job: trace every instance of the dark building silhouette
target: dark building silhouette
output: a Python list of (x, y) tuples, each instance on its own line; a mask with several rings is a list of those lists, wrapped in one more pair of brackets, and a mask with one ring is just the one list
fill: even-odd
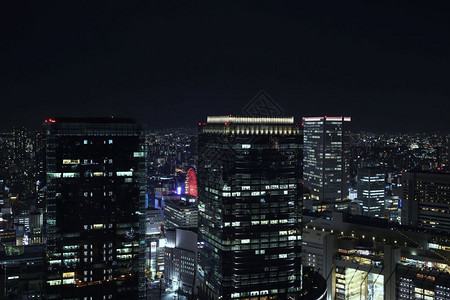
[(0, 249), (0, 299), (41, 299), (43, 292), (45, 268), (44, 259), (44, 245), (30, 246), (6, 246), (6, 245)]
[(46, 119), (44, 126), (46, 137), (46, 163), (45, 167), (47, 184), (45, 224), (47, 277), (45, 286), (47, 299), (131, 299), (146, 298), (145, 274), (145, 222), (146, 160), (147, 154), (142, 126), (129, 119), (111, 118), (98, 118), (68, 119)]
[(302, 138), (301, 128), (294, 123), (293, 117), (274, 118), (270, 117), (208, 117), (207, 123), (199, 124), (198, 185), (199, 219), (199, 295), (201, 299), (248, 299), (254, 297), (268, 297), (268, 299), (284, 299), (301, 291), (301, 230)]

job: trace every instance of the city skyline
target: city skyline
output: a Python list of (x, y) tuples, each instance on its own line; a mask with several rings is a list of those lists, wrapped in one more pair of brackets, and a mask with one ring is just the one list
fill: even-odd
[[(349, 134), (350, 117), (305, 117), (301, 125), (294, 117), (242, 116), (206, 116), (196, 130), (183, 128), (147, 131), (132, 119), (110, 118), (46, 119), (43, 133), (18, 129), (0, 133), (0, 265), (6, 266), (0, 274), (0, 296), (56, 297), (73, 296), (72, 289), (87, 299), (121, 299), (120, 294), (131, 292), (130, 298), (141, 298), (160, 299), (183, 298), (248, 300), (249, 295), (263, 300), (307, 297), (333, 299), (343, 299), (352, 296), (364, 299), (408, 299), (433, 294), (440, 300), (450, 297), (450, 242), (448, 238), (450, 213), (450, 137), (439, 135)], [(326, 203), (338, 199), (339, 205), (321, 205), (316, 191), (322, 190)], [(323, 178), (309, 189), (311, 177)], [(252, 113), (256, 107), (245, 107)]]
[[(180, 129), (185, 130), (196, 130), (198, 124), (200, 119), (195, 122), (183, 125), (159, 126), (153, 126), (144, 122), (143, 122), (135, 117), (128, 115), (91, 115), (85, 114), (87, 115), (73, 116), (51, 116), (47, 115), (40, 122), (34, 123), (30, 123), (27, 125), (18, 123), (6, 125), (4, 127), (0, 127), (0, 132), (7, 132), (15, 130), (27, 130), (31, 132), (38, 132), (42, 131), (42, 127), (46, 120), (52, 119), (60, 119), (107, 118), (114, 118), (136, 120), (134, 121), (146, 126), (148, 132)], [(431, 135), (436, 134), (446, 136), (450, 135), (450, 130), (439, 129), (423, 129), (408, 128), (398, 129), (400, 128), (387, 129), (384, 127), (362, 128), (360, 124), (354, 122), (355, 117), (351, 116), (352, 122), (352, 127), (350, 131), (351, 134), (368, 134), (407, 135), (413, 134), (414, 135)], [(300, 115), (290, 114), (293, 115), (295, 120), (300, 120), (303, 118), (341, 117), (345, 115), (330, 114), (326, 115), (322, 114), (308, 115)], [(229, 114), (227, 115), (237, 117), (248, 116), (242, 113), (240, 114)], [(224, 115), (219, 113), (216, 115)]]
[(450, 13), (445, 4), (417, 0), (399, 1), (230, 1), (157, 0), (134, 2), (113, 0), (105, 2), (77, 2), (9, 1), (2, 6), (0, 56), (0, 299), (13, 299), (272, 300), (334, 300), (450, 299)]

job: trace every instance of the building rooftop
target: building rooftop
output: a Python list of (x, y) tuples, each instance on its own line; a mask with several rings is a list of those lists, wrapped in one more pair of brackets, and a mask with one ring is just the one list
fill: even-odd
[(294, 117), (276, 117), (254, 116), (228, 116), (207, 116), (207, 123), (214, 124), (222, 123), (247, 124), (294, 124)]
[(318, 117), (303, 117), (303, 121), (311, 122), (314, 121), (320, 121), (324, 120), (329, 121), (351, 121), (351, 117), (347, 116), (348, 117), (340, 116), (320, 116)]
[(135, 124), (136, 122), (134, 119), (130, 118), (117, 118), (112, 116), (110, 117), (85, 117), (81, 118), (73, 117), (63, 117), (49, 118), (45, 120), (44, 119), (44, 123), (91, 123), (95, 124), (110, 123), (122, 123)]
[(189, 208), (193, 208), (197, 209), (197, 203), (195, 202), (191, 202), (181, 199), (181, 196), (179, 196), (179, 198), (166, 199), (165, 202), (166, 206), (170, 206), (176, 208), (182, 209)]

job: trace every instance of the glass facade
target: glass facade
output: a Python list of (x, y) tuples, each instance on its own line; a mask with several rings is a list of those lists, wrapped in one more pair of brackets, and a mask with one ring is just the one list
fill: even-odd
[(375, 217), (383, 217), (385, 202), (384, 204), (385, 196), (385, 173), (381, 170), (374, 168), (364, 168), (358, 170), (358, 184), (357, 188), (358, 194), (358, 202), (360, 202), (362, 206), (362, 213), (364, 216)]
[(165, 201), (164, 218), (164, 223), (165, 229), (187, 228), (196, 229), (198, 228), (198, 208), (197, 203), (185, 201), (181, 200), (173, 199)]
[(256, 119), (235, 117), (231, 120), (223, 118), (230, 122), (220, 123), (214, 119), (199, 126), (198, 194), (199, 208), (199, 263), (198, 272), (200, 283), (199, 295), (203, 299), (286, 299), (289, 294), (293, 294), (301, 289), (301, 261), (302, 149), (302, 137), (301, 128), (291, 122), (291, 118), (254, 118)]
[(360, 270), (352, 268), (338, 267), (336, 271), (336, 299), (363, 300), (384, 300), (384, 276), (380, 273), (374, 273), (363, 270)]
[(46, 285), (47, 299), (75, 298), (80, 299), (109, 299), (142, 298), (146, 297), (145, 272), (145, 204), (146, 182), (146, 156), (134, 155), (147, 151), (144, 141), (144, 132), (142, 127), (131, 120), (125, 119), (57, 119), (44, 124), (46, 135), (46, 181), (47, 186), (45, 219), (47, 276)]
[[(314, 205), (325, 203), (330, 203), (342, 202), (349, 199), (350, 175), (349, 169), (350, 153), (350, 117), (307, 117), (303, 118), (304, 134), (304, 177), (305, 187), (309, 188)], [(345, 207), (338, 204), (334, 208), (338, 210)]]
[(401, 210), (402, 215), (401, 218), (403, 225), (419, 226), (430, 229), (435, 229), (450, 232), (450, 174), (445, 173), (419, 172), (403, 173), (403, 196)]

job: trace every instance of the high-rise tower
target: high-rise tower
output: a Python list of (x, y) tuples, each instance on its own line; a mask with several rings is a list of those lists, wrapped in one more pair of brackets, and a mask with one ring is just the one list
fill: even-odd
[(301, 128), (295, 124), (293, 117), (243, 117), (221, 116), (208, 118), (206, 123), (199, 124), (198, 192), (199, 212), (199, 267), (200, 293), (201, 299), (239, 299), (255, 297), (268, 297), (268, 299), (285, 299), (301, 289), (301, 233), (302, 135)]
[(357, 200), (362, 206), (362, 215), (372, 217), (376, 217), (380, 218), (384, 216), (385, 196), (385, 174), (383, 170), (375, 168), (362, 168), (358, 170), (358, 177), (357, 190), (358, 196)]
[(311, 193), (312, 205), (312, 210), (346, 210), (348, 203), (350, 180), (349, 162), (350, 160), (350, 117), (303, 117), (304, 133), (304, 179), (305, 187), (309, 188)]
[(47, 244), (46, 249), (47, 272), (46, 291), (47, 299), (79, 298), (84, 299), (136, 299), (145, 297), (145, 233), (146, 147), (144, 141), (144, 132), (142, 126), (129, 119), (113, 118), (96, 118), (68, 119), (46, 119), (44, 126), (46, 137), (46, 163), (45, 168), (47, 184), (45, 223)]

